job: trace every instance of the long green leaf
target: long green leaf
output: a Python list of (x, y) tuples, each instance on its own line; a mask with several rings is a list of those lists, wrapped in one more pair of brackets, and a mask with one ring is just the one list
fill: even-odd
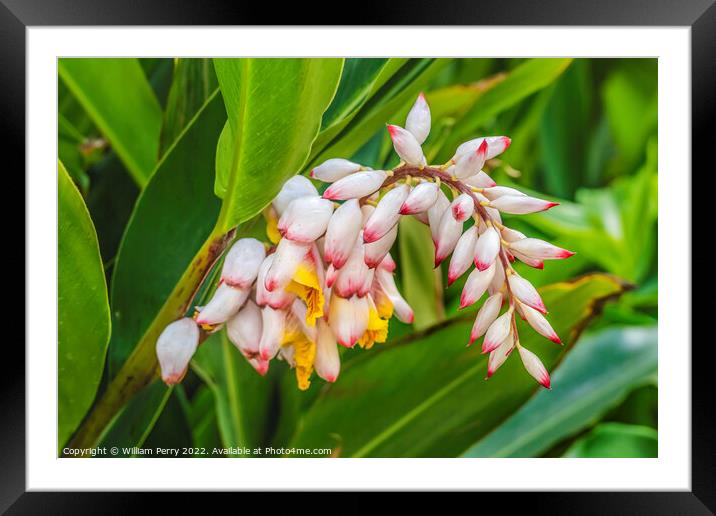
[(59, 60), (58, 69), (61, 78), (109, 141), (138, 185), (142, 187), (146, 184), (158, 160), (159, 137), (162, 120), (161, 108), (152, 89), (137, 59), (121, 58), (65, 58)]
[(657, 370), (657, 328), (634, 327), (611, 329), (583, 338), (554, 373), (552, 382), (560, 387), (547, 392), (540, 392), (493, 432), (469, 449), (464, 455), (471, 457), (531, 457), (539, 455), (561, 440), (577, 432), (598, 420), (606, 411), (615, 406), (634, 388), (646, 382)]
[(110, 331), (110, 319), (107, 292), (101, 258), (95, 230), (86, 207), (79, 192), (69, 176), (63, 164), (59, 161), (58, 166), (58, 441), (61, 448), (82, 419), (93, 400), (101, 378)]
[[(285, 180), (300, 170), (308, 156), (313, 142), (319, 130), (322, 116), (336, 92), (343, 65), (343, 59), (215, 59), (214, 64), (228, 114), (228, 127), (231, 133), (231, 167), (218, 167), (215, 191), (224, 200), (219, 224), (225, 231), (254, 216), (277, 194)], [(222, 144), (218, 150), (227, 148)], [(217, 163), (226, 162), (218, 158)]]
[[(337, 455), (351, 457), (375, 456), (386, 457), (455, 456), (493, 429), (531, 396), (538, 386), (524, 370), (518, 358), (512, 357), (489, 381), (485, 382), (486, 360), (477, 347), (465, 348), (474, 317), (474, 312), (469, 315), (449, 320), (364, 355), (365, 359), (356, 359), (342, 371), (339, 381), (326, 388), (301, 422), (292, 444), (301, 447), (332, 447)], [(549, 320), (568, 345), (564, 347), (556, 346), (522, 325), (520, 334), (523, 345), (538, 354), (549, 368), (554, 367), (577, 338), (581, 330), (605, 298), (621, 294), (623, 286), (612, 277), (592, 274), (572, 282), (553, 285), (542, 290), (543, 299), (551, 311)], [(561, 384), (554, 382), (553, 390), (562, 389)]]
[(604, 423), (595, 427), (588, 435), (578, 440), (565, 452), (564, 457), (579, 458), (658, 458), (658, 442), (657, 431), (653, 428), (637, 425), (630, 425), (618, 423)]

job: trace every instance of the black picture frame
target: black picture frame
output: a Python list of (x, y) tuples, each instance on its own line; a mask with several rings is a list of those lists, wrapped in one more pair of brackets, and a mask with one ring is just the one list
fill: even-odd
[[(5, 173), (24, 178), (19, 171), (25, 169), (25, 154), (18, 151), (25, 143), (25, 83), (26, 29), (31, 26), (76, 25), (203, 25), (296, 24), (300, 19), (308, 24), (445, 25), (678, 26), (691, 27), (692, 115), (692, 168), (710, 175), (713, 168), (713, 143), (710, 128), (716, 115), (716, 6), (713, 0), (583, 0), (579, 2), (568, 0), (535, 1), (529, 0), (428, 2), (411, 0), (384, 2), (364, 2), (347, 17), (348, 10), (308, 8), (305, 4), (284, 5), (278, 10), (273, 4), (257, 2), (145, 0), (141, 3), (113, 0), (0, 0), (0, 98), (0, 123), (4, 129), (1, 143), (8, 168)], [(692, 348), (692, 492), (556, 493), (503, 494), (492, 495), (528, 504), (532, 512), (556, 514), (712, 514), (716, 511), (716, 455), (713, 419), (713, 386), (709, 380), (713, 362), (713, 343), (698, 340)], [(4, 342), (0, 400), (0, 511), (8, 509), (8, 514), (45, 513), (95, 514), (101, 512), (129, 514), (147, 507), (145, 498), (126, 493), (94, 493), (81, 496), (70, 493), (25, 493), (25, 354), (17, 338)], [(165, 511), (184, 503), (182, 496), (163, 494)], [(23, 255), (16, 250), (11, 271), (24, 268)], [(684, 341), (673, 345), (688, 346), (692, 337), (686, 332)], [(704, 270), (696, 256), (693, 265), (695, 270)], [(351, 496), (343, 499), (344, 504), (355, 506)], [(481, 493), (467, 496), (489, 496)]]

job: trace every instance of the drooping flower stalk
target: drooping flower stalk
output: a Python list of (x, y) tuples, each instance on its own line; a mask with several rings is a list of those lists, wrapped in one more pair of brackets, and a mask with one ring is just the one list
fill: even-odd
[[(335, 382), (341, 369), (338, 346), (370, 348), (387, 340), (389, 321), (394, 315), (404, 323), (413, 323), (413, 311), (398, 290), (393, 277), (396, 265), (389, 252), (397, 237), (399, 219), (409, 215), (430, 226), (435, 249), (435, 267), (449, 257), (448, 284), (470, 271), (459, 301), (462, 310), (489, 296), (478, 312), (469, 339), (469, 345), (483, 337), (482, 352), (488, 354), (487, 378), (491, 377), (516, 348), (527, 372), (548, 389), (551, 378), (537, 356), (520, 344), (515, 315), (519, 315), (541, 335), (558, 344), (562, 342), (545, 317), (547, 311), (536, 289), (512, 268), (515, 259), (541, 270), (544, 260), (568, 258), (573, 253), (505, 226), (500, 213), (525, 214), (549, 209), (557, 203), (531, 197), (511, 187), (498, 186), (482, 167), (509, 147), (510, 139), (504, 136), (480, 137), (461, 144), (447, 163), (429, 166), (421, 148), (430, 131), (430, 108), (422, 93), (408, 114), (405, 128), (395, 125), (386, 126), (401, 163), (391, 170), (375, 170), (341, 158), (332, 158), (311, 170), (311, 178), (330, 184), (321, 195), (311, 181), (300, 175), (288, 180), (265, 213), (269, 245), (253, 239), (239, 239), (226, 255), (219, 287), (205, 307), (198, 307), (194, 320), (186, 318), (171, 325), (156, 344), (164, 380), (172, 384), (180, 380), (199, 340), (190, 327), (192, 323), (208, 334), (227, 326), (227, 335), (258, 373), (264, 375), (274, 357), (284, 360), (295, 370), (299, 389), (307, 389), (314, 370), (324, 381)], [(169, 343), (173, 335), (178, 343)]]

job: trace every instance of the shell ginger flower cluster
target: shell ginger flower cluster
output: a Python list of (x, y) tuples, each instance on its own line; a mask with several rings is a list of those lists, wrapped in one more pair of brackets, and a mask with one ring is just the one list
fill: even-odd
[(401, 164), (391, 170), (373, 170), (345, 159), (330, 159), (310, 171), (313, 179), (329, 184), (321, 196), (311, 180), (299, 175), (288, 180), (265, 213), (270, 245), (251, 238), (237, 239), (225, 257), (218, 287), (206, 306), (196, 308), (196, 314), (171, 323), (159, 337), (156, 348), (164, 382), (171, 384), (181, 381), (203, 334), (226, 327), (228, 337), (258, 373), (264, 375), (275, 357), (286, 361), (295, 371), (299, 389), (308, 389), (313, 372), (328, 382), (335, 382), (340, 372), (339, 346), (368, 348), (387, 340), (389, 320), (394, 316), (404, 323), (413, 323), (413, 311), (398, 290), (393, 276), (396, 266), (389, 252), (397, 237), (400, 217), (412, 216), (429, 226), (432, 235), (436, 268), (448, 258), (448, 284), (468, 274), (460, 299), (461, 310), (487, 296), (476, 316), (469, 340), (470, 345), (482, 337), (482, 353), (489, 354), (486, 377), (490, 377), (516, 349), (527, 372), (545, 387), (550, 388), (550, 376), (538, 356), (521, 345), (515, 318), (517, 314), (541, 335), (558, 344), (562, 342), (544, 315), (548, 312), (535, 287), (512, 268), (514, 260), (542, 269), (544, 260), (568, 258), (573, 253), (505, 226), (500, 214), (526, 214), (550, 209), (556, 203), (528, 196), (514, 188), (498, 186), (483, 169), (486, 161), (502, 153), (511, 143), (506, 136), (479, 137), (461, 144), (447, 164), (428, 165), (421, 146), (430, 132), (431, 118), (426, 99), (421, 93), (409, 113), (404, 127), (386, 126)]

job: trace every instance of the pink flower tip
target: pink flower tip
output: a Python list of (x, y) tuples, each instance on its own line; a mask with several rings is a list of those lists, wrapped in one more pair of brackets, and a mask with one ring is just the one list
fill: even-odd
[(336, 193), (334, 190), (333, 192), (331, 188), (329, 188), (323, 193), (322, 197), (325, 199), (330, 200), (335, 200), (336, 198)]
[(368, 230), (365, 230), (363, 234), (363, 239), (364, 243), (371, 243), (377, 241), (380, 237), (376, 232)]
[(560, 203), (556, 202), (549, 202), (545, 205), (547, 206), (541, 211), (545, 211), (553, 207), (558, 206), (559, 206)]
[(271, 359), (271, 356), (269, 351), (267, 350), (261, 350), (259, 354), (260, 358), (263, 360), (267, 361)]
[(315, 179), (315, 169), (312, 169), (310, 172), (309, 176), (314, 179)]
[(457, 280), (459, 276), (456, 276), (449, 273), (448, 276), (448, 286), (450, 286)]
[(257, 373), (262, 376), (265, 376), (268, 371), (268, 362), (267, 362), (264, 364), (259, 365), (256, 369)]
[(562, 345), (562, 342), (559, 336), (555, 334), (548, 339), (557, 344)]
[(387, 129), (392, 139), (395, 136), (398, 131), (398, 127), (394, 125), (389, 125), (391, 124), (387, 125)]
[(337, 377), (334, 375), (329, 375), (331, 376), (326, 376), (324, 379), (328, 382), (333, 383), (336, 381)]
[(421, 91), (418, 96), (420, 99), (425, 100), (425, 96), (424, 92)]
[(475, 261), (475, 265), (480, 272), (487, 270), (490, 267), (491, 263), (487, 263), (476, 260)]
[(407, 322), (408, 324), (412, 324), (414, 321), (414, 313), (411, 311), (409, 315), (407, 317)]
[(488, 147), (487, 140), (483, 140), (483, 141), (480, 145), (477, 150), (477, 154), (486, 154), (487, 152)]
[(434, 264), (434, 268), (436, 268), (444, 261), (445, 257), (443, 256), (435, 256)]
[(278, 281), (274, 279), (267, 279), (264, 283), (264, 285), (267, 291), (272, 292), (278, 287)]
[(511, 144), (511, 138), (505, 136), (505, 137), (502, 138), (502, 140), (505, 146), (505, 150), (507, 150)]
[(485, 378), (486, 380), (490, 378), (494, 373), (495, 371), (489, 368), (488, 367), (487, 373), (487, 377)]
[(539, 383), (544, 387), (551, 390), (551, 384), (550, 377), (548, 376), (547, 376), (539, 381)]
[(404, 203), (400, 208), (399, 213), (402, 215), (409, 215), (411, 214), (411, 210), (409, 206), (408, 205)]
[(564, 259), (574, 256), (577, 253), (568, 250), (564, 250), (562, 251), (564, 252), (560, 253), (559, 258)]

